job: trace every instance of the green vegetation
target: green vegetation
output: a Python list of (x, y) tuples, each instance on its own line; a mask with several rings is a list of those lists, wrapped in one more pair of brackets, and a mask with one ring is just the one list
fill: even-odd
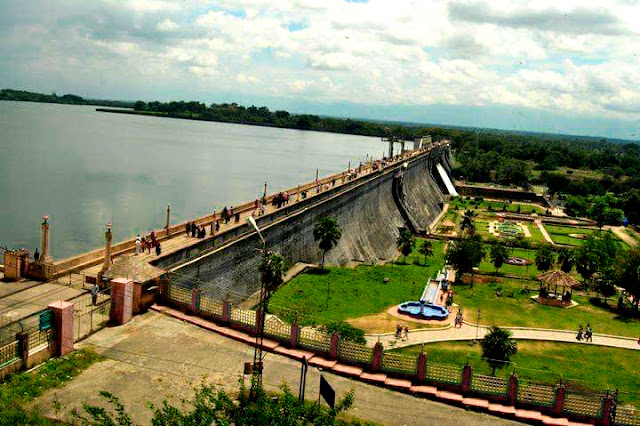
[[(181, 425), (185, 426), (212, 425), (362, 425), (362, 421), (345, 418), (343, 414), (353, 406), (355, 392), (351, 391), (335, 402), (335, 409), (326, 409), (313, 402), (300, 403), (287, 386), (282, 385), (282, 394), (271, 394), (256, 386), (252, 386), (250, 393), (243, 383), (237, 397), (229, 394), (210, 385), (203, 385), (195, 391), (193, 399), (184, 401), (176, 407), (165, 401), (161, 406), (150, 406), (153, 425)], [(84, 413), (76, 413), (76, 417), (83, 425), (102, 426), (113, 425), (128, 426), (133, 424), (131, 417), (124, 406), (115, 395), (107, 392), (99, 392), (106, 401), (107, 408), (83, 404)]]
[[(325, 272), (317, 270), (300, 275), (282, 287), (272, 296), (269, 306), (269, 311), (284, 319), (291, 319), (295, 311), (300, 315), (299, 320), (305, 324), (326, 324), (344, 321), (349, 318), (354, 318), (383, 312), (390, 306), (409, 300), (418, 300), (429, 277), (433, 277), (444, 264), (442, 242), (432, 242), (434, 255), (428, 259), (427, 266), (411, 264), (414, 258), (421, 264), (423, 259), (417, 246), (407, 258), (406, 263), (381, 266), (359, 266), (353, 269), (339, 268), (325, 268)], [(422, 244), (424, 240), (418, 240), (418, 245)], [(389, 278), (388, 282), (384, 284), (384, 278)]]
[(322, 251), (321, 269), (324, 269), (324, 265), (326, 252), (332, 249), (338, 242), (342, 235), (342, 232), (336, 220), (330, 217), (323, 217), (318, 220), (314, 227), (313, 232), (314, 240), (319, 243), (319, 247)]
[(537, 304), (531, 297), (537, 295), (539, 286), (537, 282), (531, 282), (523, 284), (517, 280), (510, 280), (504, 279), (500, 283), (492, 282), (486, 284), (476, 285), (472, 288), (468, 286), (456, 286), (454, 290), (456, 303), (463, 308), (465, 319), (475, 322), (477, 308), (481, 309), (480, 323), (486, 325), (512, 326), (570, 330), (577, 330), (578, 326), (590, 323), (596, 333), (626, 336), (637, 338), (640, 334), (640, 320), (617, 316), (613, 306), (604, 307), (592, 303), (589, 296), (581, 295), (574, 292), (573, 299), (580, 305), (568, 309)]
[[(517, 257), (525, 259), (532, 262), (526, 266), (512, 265), (506, 263), (501, 267), (500, 274), (503, 275), (508, 275), (526, 278), (535, 278), (541, 273), (533, 262), (535, 255), (535, 250), (515, 248), (510, 250), (510, 257)], [(495, 267), (489, 258), (485, 257), (480, 264), (479, 267), (480, 272), (487, 273), (495, 273)]]
[[(620, 389), (619, 401), (624, 404), (634, 404), (640, 408), (640, 377), (637, 373), (637, 367), (640, 362), (640, 351), (566, 343), (527, 341), (517, 341), (518, 353), (511, 357), (511, 364), (502, 370), (501, 375), (509, 375), (514, 369), (520, 380), (555, 385), (561, 378), (572, 389), (581, 389), (589, 391), (602, 391), (608, 389)], [(469, 346), (468, 342), (445, 342), (425, 345), (425, 351), (428, 360), (454, 365), (463, 365), (469, 360), (475, 374), (491, 375), (491, 368), (481, 357), (482, 352), (479, 346)], [(418, 355), (422, 349), (419, 345), (400, 349), (393, 351), (408, 355)], [(612, 368), (596, 368), (605, 365)]]
[(496, 369), (504, 367), (517, 352), (517, 345), (514, 340), (511, 339), (512, 333), (508, 330), (495, 326), (494, 325), (481, 341), (482, 353), (482, 357), (488, 362), (492, 369), (492, 375), (495, 375)]
[(576, 235), (581, 234), (587, 236), (587, 237), (596, 232), (596, 229), (590, 228), (584, 228), (544, 224), (544, 226), (553, 241), (557, 244), (570, 245), (577, 246), (582, 245), (585, 240), (583, 239), (573, 237), (569, 234), (574, 234)]
[(50, 389), (61, 387), (94, 363), (103, 359), (91, 350), (81, 349), (63, 358), (52, 359), (48, 361), (33, 373), (23, 372), (10, 376), (8, 380), (0, 384), (0, 424), (5, 425), (41, 425), (54, 424), (42, 416), (38, 411), (28, 409), (27, 405), (34, 399)]
[(84, 105), (94, 105), (127, 108), (133, 107), (133, 102), (90, 99), (85, 99), (79, 96), (71, 94), (67, 94), (59, 96), (54, 93), (50, 94), (50, 95), (32, 92), (7, 89), (2, 89), (0, 92), (0, 101), (4, 100), (9, 101), (22, 101), (63, 104)]
[(546, 210), (542, 206), (526, 203), (499, 201), (486, 200), (482, 198), (475, 199), (456, 197), (450, 201), (450, 208), (467, 209), (474, 209), (482, 211), (507, 212), (528, 214), (533, 213), (544, 214)]

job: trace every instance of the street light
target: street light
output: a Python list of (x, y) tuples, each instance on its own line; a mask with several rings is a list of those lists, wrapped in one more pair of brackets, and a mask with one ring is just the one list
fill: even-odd
[[(265, 312), (266, 308), (265, 304), (266, 294), (266, 286), (261, 276), (260, 282), (261, 284), (260, 290), (259, 313), (259, 322), (256, 337), (256, 342), (254, 350), (254, 356), (252, 372), (254, 379), (254, 383), (252, 383), (252, 391), (254, 385), (262, 386), (262, 371), (263, 367), (262, 362), (263, 358), (262, 343), (263, 345)], [(263, 245), (262, 252), (266, 260), (267, 255), (266, 242), (261, 233), (253, 216), (248, 216), (246, 221), (257, 233), (261, 240)]]

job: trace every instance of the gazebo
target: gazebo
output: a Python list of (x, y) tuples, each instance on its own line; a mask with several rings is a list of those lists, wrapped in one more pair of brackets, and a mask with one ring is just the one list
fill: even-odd
[[(552, 270), (539, 275), (536, 279), (540, 281), (540, 289), (539, 294), (536, 300), (540, 303), (557, 306), (558, 304), (562, 306), (572, 305), (572, 287), (580, 285), (580, 282), (568, 274), (560, 270)], [(559, 287), (561, 289), (560, 294), (558, 291)]]

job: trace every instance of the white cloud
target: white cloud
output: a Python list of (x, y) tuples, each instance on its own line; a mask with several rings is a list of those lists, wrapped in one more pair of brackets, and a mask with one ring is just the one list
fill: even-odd
[(179, 29), (179, 25), (167, 18), (161, 22), (159, 22), (156, 26), (156, 28), (160, 31), (167, 32), (171, 32), (175, 31)]

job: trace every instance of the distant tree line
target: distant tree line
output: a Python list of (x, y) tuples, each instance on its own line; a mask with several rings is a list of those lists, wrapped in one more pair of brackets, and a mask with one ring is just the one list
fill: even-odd
[(129, 108), (133, 107), (133, 102), (108, 100), (86, 99), (74, 94), (66, 94), (59, 96), (55, 93), (49, 94), (45, 94), (26, 91), (7, 89), (2, 89), (0, 92), (0, 100), (11, 101), (22, 101), (48, 103), (80, 105), (94, 105), (114, 107)]

